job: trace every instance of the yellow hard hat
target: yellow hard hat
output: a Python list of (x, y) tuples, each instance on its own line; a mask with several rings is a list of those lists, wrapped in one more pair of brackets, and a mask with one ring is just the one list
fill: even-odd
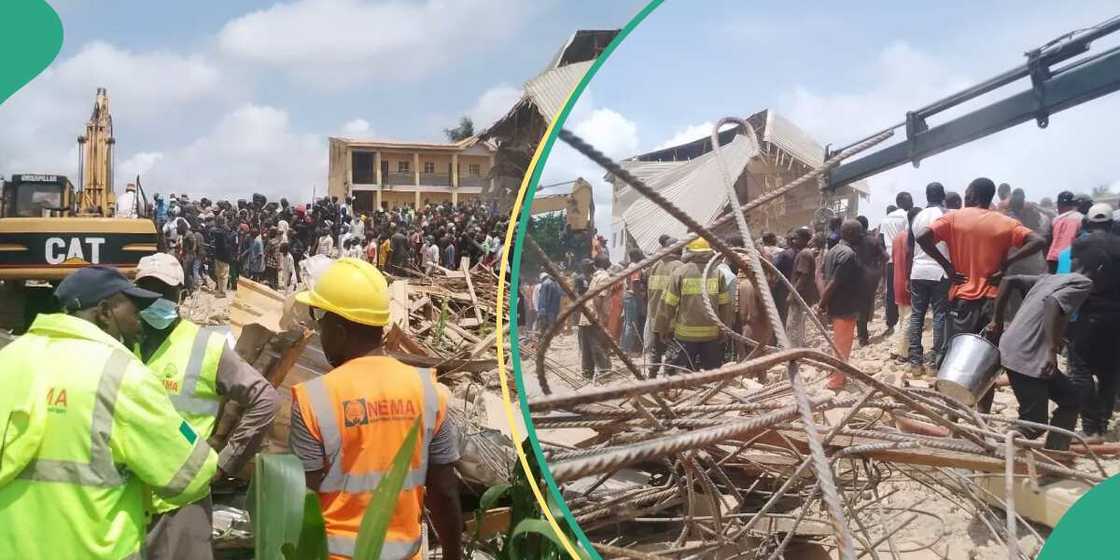
[(379, 270), (370, 263), (354, 258), (341, 258), (327, 267), (315, 282), (313, 288), (296, 294), (296, 300), (307, 305), (333, 313), (355, 323), (373, 326), (383, 326), (389, 323), (389, 293), (386, 280)]
[(708, 252), (712, 250), (708, 241), (704, 238), (700, 237), (688, 243), (686, 247), (690, 252)]

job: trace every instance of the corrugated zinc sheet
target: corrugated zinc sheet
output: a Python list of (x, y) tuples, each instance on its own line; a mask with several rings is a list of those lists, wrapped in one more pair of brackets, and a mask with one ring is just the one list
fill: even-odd
[[(665, 174), (679, 168), (687, 163), (686, 161), (672, 162), (649, 162), (634, 160), (625, 160), (619, 163), (626, 170), (648, 185), (665, 184), (661, 179)], [(609, 174), (605, 178), (613, 183), (615, 196), (613, 202), (616, 206), (612, 210), (612, 215), (621, 216), (633, 203), (642, 198), (636, 191), (620, 180), (612, 178)]]
[(576, 86), (591, 66), (592, 60), (568, 65), (547, 71), (527, 82), (525, 86), (525, 95), (530, 99), (542, 116), (551, 124), (559, 114), (569, 94)]
[[(708, 152), (658, 176), (650, 185), (669, 201), (702, 224), (707, 225), (716, 219), (728, 201), (724, 193), (723, 178), (713, 152)], [(642, 198), (631, 205), (622, 215), (627, 229), (643, 251), (649, 252), (658, 248), (658, 239), (663, 233), (679, 239), (687, 234), (686, 226), (670, 216), (662, 209), (647, 199)], [(757, 154), (756, 147), (744, 136), (740, 135), (721, 149), (729, 174), (733, 177), (739, 177), (750, 159)]]
[[(824, 163), (824, 148), (820, 145), (806, 132), (791, 121), (772, 110), (766, 110), (767, 116), (762, 140), (776, 146), (812, 167), (816, 167)], [(869, 185), (862, 180), (848, 185), (853, 189), (865, 195), (869, 194)]]
[(813, 140), (807, 133), (787, 119), (772, 110), (766, 110), (767, 116), (762, 140), (775, 145), (814, 168), (824, 162), (824, 148)]

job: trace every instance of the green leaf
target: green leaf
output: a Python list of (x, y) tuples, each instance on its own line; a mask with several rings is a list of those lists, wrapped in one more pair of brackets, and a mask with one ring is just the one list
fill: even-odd
[(545, 538), (555, 546), (554, 552), (563, 550), (563, 544), (557, 536), (549, 523), (541, 519), (524, 519), (517, 524), (511, 535), (510, 556), (511, 560), (518, 560), (531, 558), (535, 560), (544, 556), (544, 547), (538, 548), (535, 554), (528, 556), (524, 556), (520, 553), (521, 549), (518, 545), (518, 541), (523, 538), (533, 535), (538, 535)]
[(280, 560), (284, 558), (283, 545), (299, 542), (302, 527), (304, 523), (304, 512), (305, 496), (307, 492), (302, 462), (292, 454), (262, 454), (254, 457), (254, 474), (250, 489), (248, 504), (254, 532), (256, 558), (260, 560)]
[(402, 445), (398, 450), (388, 473), (381, 481), (375, 490), (359, 528), (355, 549), (354, 560), (375, 560), (379, 559), (389, 525), (396, 508), (396, 503), (410, 465), (417, 442), (420, 423), (420, 419), (416, 418)]
[(478, 507), (475, 513), (475, 526), (472, 540), (477, 541), (479, 537), (485, 515), (502, 497), (509, 493), (512, 486), (511, 484), (498, 484), (487, 489), (482, 496)]
[(328, 557), (328, 553), (325, 528), (325, 521), (322, 514), (318, 494), (308, 489), (305, 495), (303, 513), (303, 521), (298, 548), (293, 548), (294, 553), (293, 560), (324, 560)]

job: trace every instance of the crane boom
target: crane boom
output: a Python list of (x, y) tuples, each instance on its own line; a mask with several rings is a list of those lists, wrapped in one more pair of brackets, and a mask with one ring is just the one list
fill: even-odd
[(109, 215), (113, 182), (113, 152), (115, 141), (107, 91), (102, 87), (97, 89), (95, 101), (91, 117), (87, 122), (85, 134), (78, 139), (82, 156), (80, 185), (81, 193), (79, 208), (80, 212), (91, 212)]
[[(836, 167), (830, 174), (827, 184), (832, 189), (878, 174), (908, 162), (917, 165), (923, 159), (1034, 119), (1040, 128), (1047, 127), (1050, 115), (1120, 90), (1120, 47), (1115, 47), (1096, 55), (1072, 62), (1058, 69), (1051, 66), (1087, 52), (1092, 41), (1120, 29), (1120, 16), (1090, 28), (1070, 33), (1042, 47), (1026, 53), (1029, 62), (993, 78), (915, 111), (908, 112), (904, 122), (877, 133), (873, 136), (905, 126), (907, 139), (871, 152), (864, 156)], [(1025, 77), (1030, 77), (1031, 88), (931, 128), (925, 123), (928, 118)], [(826, 158), (846, 148), (834, 149), (826, 149)]]

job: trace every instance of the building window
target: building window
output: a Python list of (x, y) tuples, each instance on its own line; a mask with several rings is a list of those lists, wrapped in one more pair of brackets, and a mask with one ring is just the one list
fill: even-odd
[(481, 165), (476, 163), (468, 164), (468, 175), (474, 177), (481, 176)]
[(435, 174), (435, 163), (431, 161), (424, 161), (424, 174)]
[(410, 173), (410, 162), (406, 160), (403, 161), (398, 161), (398, 168), (397, 173)]
[(374, 165), (374, 154), (369, 152), (362, 152), (356, 151), (351, 154), (352, 159), (351, 164), (352, 173), (351, 184), (372, 184), (375, 182)]

